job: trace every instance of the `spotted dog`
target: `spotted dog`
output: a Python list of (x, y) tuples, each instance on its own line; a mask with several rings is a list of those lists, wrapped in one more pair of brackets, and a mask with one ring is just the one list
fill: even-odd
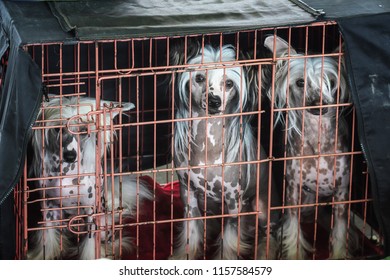
[[(184, 218), (193, 218), (183, 223), (172, 258), (177, 259), (195, 259), (207, 257), (207, 250), (215, 259), (235, 259), (253, 256), (257, 248), (257, 258), (274, 258), (276, 248), (273, 236), (270, 237), (270, 243), (266, 244), (266, 235), (267, 227), (276, 223), (277, 217), (273, 212), (270, 221), (268, 215), (268, 164), (250, 164), (246, 162), (257, 160), (257, 147), (250, 123), (251, 115), (227, 116), (230, 114), (255, 111), (257, 102), (256, 91), (251, 89), (247, 70), (240, 66), (231, 64), (236, 60), (236, 52), (233, 46), (227, 44), (218, 49), (206, 44), (203, 49), (199, 45), (191, 44), (188, 48), (187, 58), (185, 62), (184, 52), (179, 47), (171, 53), (172, 64), (179, 65), (187, 64), (189, 68), (175, 77), (175, 101), (176, 109), (174, 137), (174, 161), (180, 183), (181, 197), (185, 207)], [(260, 225), (258, 247), (254, 249), (255, 222), (250, 222), (254, 215), (238, 217), (240, 213), (250, 212), (257, 211)], [(229, 214), (229, 218), (203, 220), (198, 217)], [(267, 159), (263, 148), (259, 147), (260, 159)], [(269, 254), (265, 255), (268, 246)], [(242, 164), (234, 164), (242, 161)]]
[[(316, 198), (323, 199), (333, 198), (334, 202), (341, 202), (348, 199), (348, 192), (350, 172), (350, 156), (342, 154), (349, 151), (348, 129), (344, 116), (345, 108), (333, 106), (327, 106), (350, 101), (350, 95), (343, 69), (339, 69), (339, 63), (337, 58), (329, 57), (316, 57), (304, 58), (298, 53), (284, 40), (275, 36), (268, 36), (263, 44), (279, 58), (291, 56), (291, 59), (277, 59), (276, 66), (274, 97), (271, 88), (268, 92), (268, 97), (274, 101), (274, 107), (278, 109), (286, 108), (308, 107), (303, 110), (298, 109), (289, 111), (285, 115), (279, 111), (276, 115), (276, 123), (280, 122), (284, 124), (288, 123), (287, 132), (287, 157), (295, 157), (286, 161), (286, 205), (295, 206), (316, 203)], [(308, 252), (313, 252), (313, 248), (306, 239), (300, 226), (298, 218), (299, 210), (303, 216), (314, 207), (295, 207), (286, 209), (286, 215), (280, 232), (282, 240), (282, 257), (288, 259), (305, 259)], [(347, 258), (351, 248), (347, 249), (347, 205), (343, 203), (338, 203), (333, 206), (334, 223), (330, 238), (330, 258), (337, 259)]]
[[(113, 140), (109, 128), (113, 125), (112, 121), (117, 115), (134, 107), (131, 103), (119, 103), (104, 101), (100, 103), (101, 110), (96, 112), (96, 100), (89, 98), (62, 98), (53, 98), (43, 106), (38, 116), (39, 123), (44, 127), (33, 129), (32, 144), (34, 154), (31, 168), (34, 177), (39, 178), (39, 189), (41, 203), (42, 223), (37, 225), (43, 229), (32, 231), (28, 255), (28, 259), (56, 259), (65, 258), (95, 259), (95, 233), (100, 232), (102, 241), (102, 256), (116, 258), (121, 250), (130, 250), (133, 246), (130, 239), (124, 237), (120, 249), (118, 242), (108, 246), (108, 252), (103, 243), (110, 243), (116, 233), (110, 230), (119, 217), (119, 206), (122, 212), (122, 217), (134, 215), (134, 208), (137, 202), (137, 179), (130, 176), (124, 176), (112, 178), (105, 180), (100, 175), (96, 175), (96, 164), (98, 157), (102, 158), (109, 145)], [(101, 183), (101, 202), (105, 215), (97, 215), (96, 193), (97, 183)], [(139, 183), (139, 201), (153, 198), (142, 180)], [(82, 217), (71, 224), (70, 222), (75, 215)], [(100, 118), (100, 128), (96, 127), (98, 114)], [(82, 232), (79, 242), (75, 232)]]

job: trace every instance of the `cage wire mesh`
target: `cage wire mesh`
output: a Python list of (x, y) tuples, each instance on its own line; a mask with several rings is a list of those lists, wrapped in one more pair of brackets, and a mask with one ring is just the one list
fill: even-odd
[[(89, 41), (81, 41), (74, 44), (55, 43), (26, 45), (25, 49), (42, 70), (42, 81), (47, 92), (35, 125), (23, 177), (15, 189), (15, 210), (17, 214), (17, 258), (63, 259), (108, 257), (116, 259), (217, 258), (292, 258), (325, 259), (330, 257), (362, 259), (380, 255), (382, 244), (380, 232), (373, 213), (368, 170), (358, 141), (355, 112), (350, 98), (342, 99), (342, 87), (348, 83), (340, 78), (344, 70), (342, 42), (336, 23), (323, 22), (310, 25), (182, 36)], [(320, 61), (316, 75), (310, 72), (312, 59)], [(309, 98), (314, 81), (318, 82), (315, 101)], [(333, 70), (331, 82), (326, 75), (330, 59)], [(282, 82), (287, 82), (284, 100), (280, 89)], [(298, 97), (293, 92), (298, 89), (307, 92)], [(336, 112), (335, 117), (328, 121), (327, 112)], [(302, 70), (299, 80), (294, 76)], [(300, 64), (300, 71), (292, 67)], [(330, 91), (334, 99), (325, 94)], [(309, 124), (312, 115), (316, 120)]]

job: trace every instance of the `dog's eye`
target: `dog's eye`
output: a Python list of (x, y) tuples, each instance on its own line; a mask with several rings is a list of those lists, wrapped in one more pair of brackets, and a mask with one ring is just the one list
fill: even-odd
[(226, 89), (228, 89), (232, 88), (234, 84), (232, 80), (229, 79), (225, 81), (225, 85)]
[(64, 128), (62, 127), (56, 127), (54, 128), (53, 129), (53, 130), (55, 134), (59, 134), (59, 133), (64, 131)]
[(334, 88), (336, 83), (335, 82), (334, 80), (331, 80), (330, 83), (331, 88)]
[(298, 79), (296, 82), (296, 84), (298, 87), (303, 88), (305, 84), (305, 83), (304, 79)]
[(197, 74), (195, 77), (195, 81), (198, 83), (203, 83), (205, 80), (205, 76), (201, 74)]

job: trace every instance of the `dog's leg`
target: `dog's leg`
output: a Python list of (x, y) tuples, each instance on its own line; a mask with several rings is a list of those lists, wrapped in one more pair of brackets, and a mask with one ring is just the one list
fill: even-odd
[[(95, 246), (95, 233), (89, 233), (84, 236), (82, 241), (80, 245), (80, 254), (79, 259), (84, 260), (89, 260), (96, 259)], [(95, 230), (95, 225), (92, 218), (93, 210), (92, 208), (85, 210), (86, 214), (88, 215), (86, 219), (87, 224), (87, 228), (90, 232), (91, 231)]]
[[(120, 259), (124, 256), (129, 256), (133, 252), (134, 246), (134, 239), (131, 237), (124, 234), (125, 231), (119, 229), (115, 229), (115, 225), (119, 225), (120, 220), (124, 221), (127, 219), (134, 219), (133, 215), (130, 215), (128, 210), (124, 209), (123, 213), (115, 212), (118, 210), (114, 210), (114, 217), (111, 212), (107, 214), (100, 216), (100, 235), (101, 243), (100, 250), (102, 258), (113, 259)], [(120, 219), (120, 215), (122, 215), (122, 219)]]
[[(239, 218), (236, 216), (232, 216), (234, 217), (225, 218), (224, 230), (223, 234), (217, 242), (218, 248), (215, 254), (215, 259), (238, 259), (249, 254), (253, 248), (252, 244), (249, 243), (247, 238), (245, 238), (245, 232), (244, 225), (242, 221), (242, 216), (240, 219), (240, 223), (243, 227), (240, 228), (240, 234), (239, 236), (238, 225)], [(228, 213), (236, 215), (241, 212), (242, 207), (239, 203), (238, 199), (235, 200), (233, 205), (232, 200), (228, 199), (233, 196), (228, 194), (230, 193), (226, 191), (225, 196), (225, 204), (227, 205)]]
[[(262, 234), (257, 247), (257, 259), (260, 260), (267, 260), (277, 259), (279, 249), (278, 247), (278, 243), (277, 241), (271, 233), (268, 244), (270, 245), (267, 245), (267, 241), (265, 233), (260, 233), (258, 234)], [(268, 246), (268, 256), (267, 253), (267, 247)]]
[[(259, 236), (258, 240), (259, 240), (257, 248), (257, 258), (262, 260), (267, 259), (276, 259), (278, 251), (278, 244), (271, 229), (277, 226), (271, 221), (269, 225), (271, 228), (269, 232), (269, 241), (267, 246), (267, 207), (265, 203), (260, 199), (259, 204), (260, 211), (259, 218), (259, 233), (258, 231)], [(254, 211), (258, 211), (255, 208), (254, 206)], [(268, 245), (268, 250), (266, 249)]]
[(59, 222), (53, 222), (60, 220), (61, 215), (60, 210), (51, 210), (51, 208), (59, 207), (51, 201), (47, 201), (42, 203), (43, 215), (44, 215), (45, 225), (49, 229), (40, 230), (34, 233), (32, 241), (34, 248), (31, 250), (29, 250), (27, 258), (30, 259), (42, 260), (45, 259), (49, 260), (61, 258), (61, 240), (65, 249), (69, 243), (67, 237), (63, 234), (61, 239), (61, 229), (54, 227), (59, 226)]
[[(191, 220), (183, 222), (182, 230), (179, 235), (175, 250), (171, 259), (196, 259), (202, 254), (203, 250), (203, 236), (204, 222), (201, 220), (195, 220), (191, 219)], [(185, 205), (184, 210), (185, 210), (184, 217), (192, 218), (201, 216), (198, 206), (198, 202), (193, 191), (190, 189), (189, 196), (189, 205), (187, 202), (187, 188), (182, 186), (182, 191), (181, 196), (182, 200)]]
[[(120, 230), (112, 232), (111, 228), (113, 224), (117, 224), (119, 221), (119, 214), (115, 214), (115, 221), (112, 221), (112, 217), (110, 213), (107, 218), (107, 224), (105, 221), (105, 216), (101, 216), (101, 227), (102, 231), (100, 232), (101, 244), (100, 251), (101, 249), (101, 257), (109, 259), (120, 259), (124, 256), (129, 256), (133, 252), (134, 248), (134, 238), (126, 235), (122, 232), (122, 236), (120, 236)], [(127, 215), (123, 215), (123, 220), (126, 220)], [(102, 228), (108, 228), (105, 230)]]
[(311, 252), (311, 246), (306, 240), (302, 232), (298, 219), (298, 209), (286, 209), (286, 213), (287, 216), (280, 230), (281, 231), (282, 247), (282, 259), (306, 259), (306, 250)]
[[(329, 259), (344, 259), (348, 257), (348, 253), (352, 250), (350, 247), (347, 253), (347, 204), (336, 204), (333, 211), (334, 213), (334, 222), (332, 232), (331, 230), (330, 250)], [(334, 201), (337, 202), (345, 201), (348, 196), (348, 190), (345, 188), (340, 188), (336, 192), (334, 196)]]
[[(256, 200), (254, 199), (252, 203), (252, 211), (259, 212), (258, 219), (259, 224), (257, 254), (257, 259), (277, 259), (278, 255), (279, 249), (278, 243), (275, 236), (277, 227), (280, 221), (280, 211), (271, 211), (268, 217), (268, 210), (271, 205), (268, 205), (268, 196), (271, 191), (271, 204), (276, 205), (281, 205), (279, 195), (274, 188), (277, 186), (271, 176), (271, 189), (269, 189), (269, 175), (268, 177), (269, 169), (268, 164), (260, 164), (260, 183), (258, 192), (259, 192), (257, 205), (255, 204)], [(261, 158), (265, 158), (266, 156), (263, 148), (261, 146)], [(269, 241), (267, 245), (267, 234), (269, 234)], [(268, 225), (270, 228), (269, 232), (267, 232)]]
[[(298, 208), (290, 208), (286, 209), (285, 218), (282, 226), (279, 230), (279, 236), (282, 241), (282, 258), (287, 259), (306, 259), (306, 251), (312, 251), (312, 247), (310, 245), (306, 240), (302, 231), (298, 218)], [(293, 183), (293, 180), (289, 181), (289, 176), (287, 176), (287, 180), (288, 184), (286, 192), (286, 204), (290, 206), (297, 206), (299, 199), (299, 185)], [(294, 172), (291, 169), (290, 172)]]
[[(332, 259), (343, 259), (352, 257), (351, 253), (354, 249), (354, 236), (352, 231), (349, 237), (349, 245), (347, 249), (347, 233), (348, 229), (347, 220), (347, 204), (335, 204), (333, 208), (333, 227), (331, 231), (330, 241), (329, 258)], [(350, 161), (349, 157), (342, 156), (337, 158), (337, 163), (339, 168), (335, 182), (335, 186), (334, 199), (335, 202), (345, 202), (348, 198), (348, 191), (350, 172)]]
[[(214, 256), (214, 259), (226, 259), (228, 260), (239, 259), (238, 252), (238, 227), (237, 229), (238, 221), (238, 217), (225, 218), (225, 222), (223, 230), (223, 235), (221, 235), (216, 243), (217, 245), (217, 249)], [(240, 247), (240, 253), (241, 251), (241, 245)]]

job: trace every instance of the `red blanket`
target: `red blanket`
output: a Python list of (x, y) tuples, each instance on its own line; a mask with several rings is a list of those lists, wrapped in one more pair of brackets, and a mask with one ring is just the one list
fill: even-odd
[(126, 259), (139, 259), (143, 260), (158, 259), (167, 259), (171, 254), (172, 247), (174, 243), (175, 239), (178, 222), (173, 223), (173, 219), (177, 219), (183, 217), (183, 205), (180, 198), (179, 187), (179, 182), (170, 183), (163, 186), (154, 181), (150, 176), (143, 176), (142, 179), (149, 183), (149, 188), (155, 195), (157, 201), (147, 201), (140, 205), (140, 209), (138, 218), (124, 222), (129, 224), (136, 223), (145, 223), (140, 225), (127, 227), (128, 233), (133, 237), (136, 247), (132, 254), (124, 257)]

